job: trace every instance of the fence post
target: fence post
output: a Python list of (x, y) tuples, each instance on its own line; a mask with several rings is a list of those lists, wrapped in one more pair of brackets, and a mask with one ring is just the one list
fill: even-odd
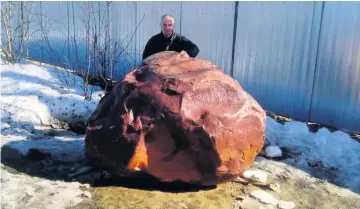
[[(43, 61), (44, 63), (44, 59), (43, 55), (44, 51), (44, 45), (43, 47), (44, 43), (43, 43), (44, 41), (43, 34), (41, 36), (41, 59), (40, 66)], [(43, 14), (42, 10), (43, 12), (42, 7), (42, 2), (40, 2), (40, 18), (41, 32), (43, 33), (43, 15), (41, 14)]]
[[(315, 60), (314, 64), (314, 68), (313, 83), (311, 87), (311, 91), (310, 104), (308, 116), (308, 121), (311, 121), (312, 109), (313, 104), (313, 100), (315, 88), (315, 83), (317, 79), (317, 75), (318, 67), (317, 67), (319, 52), (319, 46), (321, 35), (323, 18), (324, 6), (325, 2), (321, 2), (321, 9), (318, 9), (322, 12), (319, 15), (319, 28), (317, 36), (314, 44), (316, 44)], [(315, 14), (317, 3), (318, 2), (314, 2), (314, 14)], [(309, 50), (309, 54), (311, 53)], [(315, 18), (315, 16), (312, 17)], [(314, 27), (313, 25), (312, 27)]]
[(235, 51), (237, 29), (238, 10), (239, 1), (236, 1), (235, 4), (234, 22), (233, 39), (232, 46), (231, 63), (231, 75), (234, 79), (234, 67)]
[(180, 35), (182, 35), (182, 22), (183, 8), (183, 3), (181, 0), (180, 5)]

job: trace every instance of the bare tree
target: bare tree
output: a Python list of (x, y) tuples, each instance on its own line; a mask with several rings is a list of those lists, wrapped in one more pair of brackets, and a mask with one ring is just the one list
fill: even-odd
[[(129, 45), (145, 17), (145, 14), (136, 27), (129, 41), (125, 44), (116, 38), (111, 37), (110, 29), (111, 27), (110, 10), (112, 2), (105, 2), (105, 4), (101, 4), (100, 2), (87, 2), (85, 3), (79, 4), (82, 12), (80, 12), (81, 26), (77, 25), (75, 27), (75, 16), (74, 11), (76, 10), (74, 7), (74, 3), (72, 3), (72, 32), (69, 36), (73, 49), (73, 55), (77, 63), (80, 63), (79, 52), (79, 43), (85, 43), (86, 47), (86, 65), (80, 66), (77, 70), (84, 79), (83, 89), (86, 95), (92, 95), (88, 93), (89, 84), (100, 84), (103, 88), (107, 89), (107, 86), (112, 84), (112, 82), (114, 67), (120, 58), (125, 55)], [(80, 36), (75, 32), (75, 28), (81, 28), (84, 27), (85, 34), (84, 38)]]
[[(56, 19), (50, 15), (46, 15), (42, 8), (40, 1), (40, 12), (35, 14), (39, 28), (31, 28), (35, 31), (40, 31), (41, 35), (42, 50), (41, 53), (50, 55), (52, 59), (66, 69), (66, 73), (57, 72), (59, 77), (67, 86), (80, 86), (84, 93), (84, 97), (90, 100), (92, 93), (92, 84), (97, 84), (106, 89), (112, 85), (115, 65), (118, 63), (122, 56), (127, 56), (127, 49), (145, 17), (145, 14), (140, 21), (131, 35), (130, 40), (126, 43), (116, 37), (112, 37), (111, 30), (111, 10), (112, 2), (67, 2), (67, 11), (63, 17)], [(12, 26), (11, 19), (13, 3), (7, 1), (7, 7), (4, 7), (4, 18), (2, 15), (2, 25)], [(54, 33), (64, 37), (64, 47), (68, 49), (62, 51), (55, 47), (52, 40)], [(9, 40), (7, 43), (6, 52), (13, 51), (14, 43), (13, 34), (15, 30), (5, 30)], [(19, 7), (19, 25), (25, 26), (26, 20), (26, 11), (22, 2)], [(20, 39), (19, 43), (23, 45), (28, 41), (28, 35), (29, 27), (27, 26), (19, 30), (20, 37), (24, 37), (24, 39)], [(83, 77), (83, 82), (79, 83), (76, 75)], [(12, 53), (8, 56), (12, 59)], [(20, 52), (24, 49), (20, 48)]]
[(29, 32), (31, 20), (32, 6), (32, 2), (13, 2), (10, 1), (2, 3), (1, 16), (1, 26), (3, 30), (1, 35), (4, 42), (1, 46), (1, 48), (4, 53), (5, 57), (5, 61), (12, 63), (17, 62), (24, 56), (24, 52), (27, 48), (29, 39)]

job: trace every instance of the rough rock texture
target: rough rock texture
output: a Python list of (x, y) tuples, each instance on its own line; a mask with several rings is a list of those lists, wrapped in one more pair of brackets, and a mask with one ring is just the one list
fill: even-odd
[(113, 88), (111, 92), (105, 95), (88, 121), (85, 152), (91, 162), (106, 169), (110, 172), (119, 175), (133, 175), (137, 173), (146, 173), (156, 177), (162, 181), (180, 181), (202, 185), (212, 185), (233, 179), (249, 167), (264, 145), (265, 117), (265, 112), (253, 98), (241, 88), (238, 82), (222, 72), (219, 68), (209, 62), (190, 58), (186, 53), (168, 52), (161, 52), (146, 59)]

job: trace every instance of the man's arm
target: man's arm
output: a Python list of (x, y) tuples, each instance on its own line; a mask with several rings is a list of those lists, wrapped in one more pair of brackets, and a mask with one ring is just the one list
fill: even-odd
[(193, 58), (197, 56), (199, 52), (199, 48), (193, 43), (188, 39), (186, 37), (182, 36), (180, 38), (179, 45), (181, 46), (182, 50), (185, 50), (188, 54), (189, 56)]
[(153, 51), (152, 47), (153, 43), (153, 36), (147, 43), (144, 49), (142, 57), (142, 60), (146, 59), (148, 57), (153, 54), (152, 51)]

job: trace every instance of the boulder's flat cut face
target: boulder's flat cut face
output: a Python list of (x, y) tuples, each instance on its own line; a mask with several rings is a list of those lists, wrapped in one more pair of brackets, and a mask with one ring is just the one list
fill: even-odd
[(206, 61), (190, 58), (185, 52), (161, 52), (146, 59), (113, 88), (111, 92), (105, 95), (92, 115), (89, 119), (85, 141), (85, 153), (92, 163), (105, 169), (114, 174), (126, 176), (142, 173), (150, 174), (162, 181), (180, 181), (202, 185), (213, 185), (233, 179), (239, 175), (250, 166), (264, 145), (265, 123), (265, 112), (257, 102), (249, 94), (244, 91), (237, 81), (233, 79), (216, 66)]

